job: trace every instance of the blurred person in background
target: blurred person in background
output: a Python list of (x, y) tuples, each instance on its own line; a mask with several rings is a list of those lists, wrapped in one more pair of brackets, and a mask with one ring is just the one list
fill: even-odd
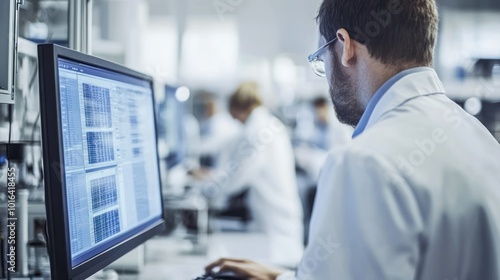
[(333, 148), (342, 146), (348, 143), (351, 138), (352, 129), (349, 126), (342, 124), (331, 114), (333, 111), (331, 107), (331, 103), (326, 98), (321, 96), (314, 99), (312, 102), (315, 114), (315, 124), (316, 130), (314, 136), (314, 144), (319, 148), (325, 150), (330, 150)]
[(318, 177), (322, 166), (330, 150), (342, 148), (350, 142), (353, 129), (347, 125), (340, 123), (333, 114), (334, 112), (331, 108), (331, 103), (324, 97), (320, 96), (315, 98), (311, 101), (311, 106), (313, 110), (312, 114), (312, 118), (302, 117), (297, 120), (297, 126), (294, 133), (295, 151), (297, 165), (308, 173), (309, 176), (315, 181)]
[(331, 150), (344, 148), (350, 141), (353, 130), (350, 126), (340, 123), (336, 117), (328, 99), (322, 96), (318, 96), (307, 103), (299, 113), (297, 117), (297, 125), (294, 132), (294, 151), (297, 168), (297, 178), (299, 190), (304, 212), (305, 238), (306, 244), (308, 241), (308, 230), (315, 199), (320, 171), (327, 158), (328, 154)]
[(201, 154), (200, 146), (201, 148), (200, 126), (199, 122), (193, 114), (187, 111), (184, 116), (184, 127), (183, 125), (184, 130), (186, 145), (186, 157), (183, 163), (188, 170), (190, 169), (199, 167), (199, 163)]
[(227, 146), (234, 142), (241, 132), (241, 124), (231, 117), (229, 113), (220, 109), (219, 106), (218, 98), (215, 94), (205, 91), (198, 95), (202, 104), (203, 112), (200, 122), (201, 134), (200, 148), (201, 158), (201, 165), (204, 167), (213, 168), (217, 167), (221, 155), (227, 148)]
[(264, 233), (268, 239), (270, 259), (272, 263), (288, 266), (297, 265), (303, 253), (303, 214), (295, 177), (295, 166), (292, 145), (285, 125), (263, 106), (258, 84), (251, 82), (247, 82), (240, 85), (229, 101), (229, 110), (232, 117), (242, 123), (244, 127), (237, 141), (228, 146), (217, 168), (209, 173), (200, 176), (208, 180), (206, 191), (208, 196), (214, 198), (213, 206), (223, 209), (229, 196), (240, 193), (248, 187), (248, 194), (247, 201), (252, 219), (249, 227), (251, 231)]
[(500, 145), (483, 125), (446, 96), (444, 87), (436, 73), (431, 67), (438, 26), (438, 12), (435, 0), (323, 0), (318, 18), (320, 32), (319, 49), (309, 57), (314, 73), (327, 78), (332, 100), (339, 120), (356, 127), (352, 142), (343, 149), (330, 154), (322, 170), (310, 230), (310, 241), (297, 271), (284, 273), (247, 260), (222, 259), (207, 266), (207, 273), (217, 266), (223, 271), (232, 271), (243, 277), (251, 279), (297, 279), (386, 280), (469, 279), (500, 280)]

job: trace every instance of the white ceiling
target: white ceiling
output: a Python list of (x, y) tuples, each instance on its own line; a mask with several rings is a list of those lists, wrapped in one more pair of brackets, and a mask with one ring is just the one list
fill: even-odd
[(213, 18), (223, 21), (228, 20), (233, 20), (237, 22), (241, 48), (239, 53), (243, 56), (272, 56), (282, 53), (288, 53), (293, 56), (295, 55), (304, 57), (316, 47), (317, 38), (315, 17), (321, 0), (148, 0), (150, 17), (165, 17), (178, 16), (183, 17), (187, 20), (200, 17)]
[[(293, 60), (306, 76), (302, 75), (301, 80), (317, 79), (311, 71), (304, 71), (303, 69), (309, 70), (307, 56), (317, 48), (317, 30), (315, 18), (322, 0), (147, 0), (150, 19), (175, 18), (180, 32), (192, 22), (202, 19), (208, 22), (213, 21), (224, 23), (235, 24), (238, 36), (239, 46), (240, 67), (254, 67), (252, 63), (266, 60), (272, 62), (278, 57), (285, 56)], [(320, 79), (319, 83), (320, 90), (324, 90), (325, 82)], [(307, 88), (312, 87), (309, 82)]]

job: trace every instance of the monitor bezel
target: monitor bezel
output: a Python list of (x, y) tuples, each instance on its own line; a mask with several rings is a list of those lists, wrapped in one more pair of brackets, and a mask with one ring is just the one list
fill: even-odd
[[(153, 110), (156, 144), (158, 140), (157, 129), (156, 110), (153, 79), (149, 76), (109, 61), (75, 51), (53, 44), (40, 44), (38, 48), (41, 120), (43, 155), (45, 190), (45, 202), (47, 217), (47, 232), (48, 250), (51, 266), (51, 279), (85, 279), (94, 274), (136, 247), (165, 229), (165, 217), (163, 199), (161, 199), (161, 214), (159, 220), (147, 228), (134, 235), (128, 239), (115, 245), (96, 256), (85, 261), (74, 268), (72, 267), (70, 247), (68, 218), (65, 185), (62, 131), (60, 119), (60, 97), (58, 78), (58, 59), (62, 58), (126, 75), (149, 82), (151, 86), (153, 102)], [(156, 145), (158, 175), (160, 174), (158, 150)], [(160, 197), (162, 197), (161, 178), (158, 178), (160, 189)], [(63, 247), (59, 245), (63, 242)]]

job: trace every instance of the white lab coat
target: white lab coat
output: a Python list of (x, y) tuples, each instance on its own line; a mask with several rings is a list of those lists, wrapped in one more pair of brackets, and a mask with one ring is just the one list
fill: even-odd
[[(421, 280), (500, 280), (500, 145), (478, 120), (466, 113), (443, 94), (444, 89), (435, 72), (430, 68), (420, 68), (415, 72), (405, 76), (392, 85), (376, 105), (363, 132), (345, 149), (332, 152), (322, 171), (310, 231), (310, 243), (298, 269), (297, 279), (380, 280), (416, 279)], [(278, 279), (295, 279), (284, 275)]]
[(249, 186), (248, 204), (252, 215), (251, 229), (256, 232), (261, 232), (267, 234), (269, 245), (269, 259), (272, 263), (290, 266), (297, 265), (303, 254), (303, 214), (296, 181), (293, 151), (286, 127), (264, 107), (259, 107), (254, 109), (246, 121), (241, 138), (231, 147), (227, 148), (227, 155), (212, 176), (211, 190), (212, 196), (225, 200), (228, 196), (240, 192)]
[(201, 155), (213, 156), (216, 167), (222, 152), (238, 137), (238, 136), (241, 131), (241, 125), (226, 112), (219, 112), (203, 122), (203, 126), (208, 130), (201, 136), (200, 149)]

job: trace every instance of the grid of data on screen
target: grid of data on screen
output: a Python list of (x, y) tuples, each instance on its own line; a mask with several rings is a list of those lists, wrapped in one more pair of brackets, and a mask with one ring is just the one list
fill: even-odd
[(85, 261), (85, 257), (96, 253), (95, 250), (106, 249), (117, 238), (160, 215), (161, 211), (160, 192), (156, 155), (155, 129), (151, 86), (148, 82), (113, 72), (84, 65), (64, 59), (59, 59), (59, 77), (61, 120), (64, 152), (64, 162), (72, 259), (74, 265)]

